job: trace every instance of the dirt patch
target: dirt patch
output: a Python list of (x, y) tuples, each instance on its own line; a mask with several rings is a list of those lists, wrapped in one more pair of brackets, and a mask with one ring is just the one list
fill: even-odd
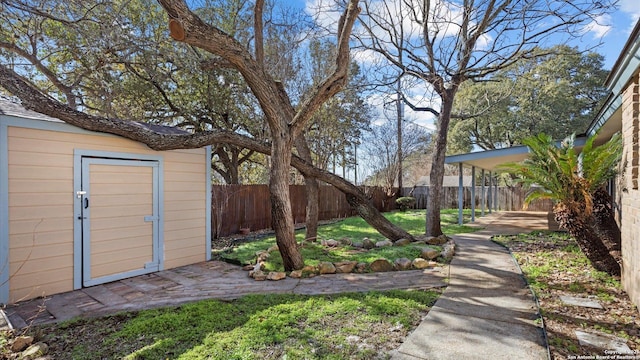
[[(636, 358), (640, 358), (640, 314), (620, 285), (619, 280), (600, 272), (595, 271), (577, 247), (574, 240), (566, 236), (558, 236), (541, 233), (534, 233), (527, 236), (511, 236), (497, 237), (498, 241), (508, 246), (518, 261), (538, 298), (547, 332), (551, 353), (553, 359), (574, 359), (580, 356), (606, 356), (611, 354), (608, 350), (581, 345), (576, 336), (576, 331), (614, 335), (621, 338), (635, 354)], [(603, 309), (597, 309), (567, 304), (560, 299), (561, 296), (575, 297), (596, 301), (602, 305)]]

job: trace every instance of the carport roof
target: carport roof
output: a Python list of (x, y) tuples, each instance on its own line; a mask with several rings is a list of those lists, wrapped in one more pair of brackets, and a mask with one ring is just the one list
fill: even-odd
[[(597, 133), (596, 145), (606, 142), (614, 134), (622, 130), (622, 92), (632, 77), (637, 75), (640, 68), (640, 20), (638, 20), (607, 79), (605, 85), (609, 91), (609, 95), (588, 129), (586, 135), (576, 138), (576, 144), (579, 150), (587, 135), (591, 136)], [(513, 147), (448, 156), (444, 159), (446, 164), (461, 164), (491, 171), (498, 170), (503, 164), (513, 162), (520, 162), (528, 158), (528, 148), (524, 146), (517, 146)]]
[[(444, 159), (446, 164), (456, 164), (461, 163), (467, 166), (471, 166), (490, 171), (499, 171), (501, 166), (508, 163), (515, 163), (523, 161), (528, 157), (529, 151), (528, 147), (523, 145), (513, 146), (513, 147), (475, 152), (448, 156)], [(586, 141), (586, 137), (582, 136), (576, 138), (574, 143), (579, 150)]]

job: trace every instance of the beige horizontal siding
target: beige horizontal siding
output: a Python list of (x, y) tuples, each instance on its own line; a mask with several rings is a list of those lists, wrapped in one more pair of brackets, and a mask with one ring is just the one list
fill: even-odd
[[(10, 301), (15, 301), (26, 296), (35, 297), (55, 291), (57, 292), (71, 290), (73, 286), (73, 151), (66, 152), (42, 145), (42, 140), (30, 135), (46, 133), (48, 141), (54, 141), (56, 134), (21, 128), (8, 127), (9, 198), (10, 288)], [(41, 250), (54, 244), (57, 250), (49, 253)]]
[[(68, 220), (63, 216), (53, 218), (41, 219), (13, 220), (9, 229), (9, 234), (12, 238), (14, 237), (26, 236), (29, 241), (33, 236), (38, 236), (38, 243), (49, 241), (54, 241), (59, 238), (64, 238), (68, 236), (68, 232), (73, 230), (68, 228), (68, 225), (65, 220)], [(54, 237), (47, 233), (61, 231), (66, 232), (63, 234), (56, 234)], [(18, 240), (14, 243), (21, 243), (23, 240)], [(15, 245), (12, 241), (11, 246)]]
[[(208, 163), (204, 149), (195, 149), (155, 152), (142, 144), (118, 137), (30, 129), (10, 126), (8, 130), (9, 198), (10, 286), (10, 301), (73, 290), (73, 207), (74, 198), (73, 179), (73, 154), (76, 149), (164, 156), (164, 222), (164, 268), (171, 268), (205, 260), (206, 224), (206, 167)], [(97, 232), (106, 239), (111, 238), (121, 229), (123, 233), (136, 223), (129, 223), (128, 215), (97, 219), (92, 222), (92, 230)], [(149, 191), (148, 187), (133, 184), (127, 189), (131, 195), (113, 194), (101, 200), (104, 208), (117, 207), (119, 203), (139, 203), (142, 192)], [(118, 174), (111, 174), (106, 170), (105, 177), (96, 181), (114, 183), (124, 179)], [(127, 210), (125, 205), (116, 215), (121, 215)], [(97, 273), (108, 273), (108, 270), (97, 269)], [(109, 188), (94, 188), (98, 190), (109, 192)], [(114, 254), (113, 258), (120, 261), (119, 254)], [(109, 223), (119, 224), (114, 230)], [(104, 263), (105, 269), (113, 265)], [(140, 236), (135, 233), (126, 236)]]
[(47, 271), (47, 277), (51, 280), (47, 282), (42, 282), (42, 273), (38, 272), (29, 274), (22, 274), (11, 279), (12, 283), (11, 286), (10, 301), (14, 302), (64, 292), (69, 290), (68, 280), (66, 278), (66, 273), (73, 270), (71, 266), (68, 268), (63, 268)]
[(206, 208), (206, 167), (210, 160), (206, 158), (206, 152), (191, 149), (167, 153), (164, 166), (167, 180), (165, 184), (165, 225), (164, 230), (165, 268), (171, 268), (206, 260), (206, 212), (211, 210)]

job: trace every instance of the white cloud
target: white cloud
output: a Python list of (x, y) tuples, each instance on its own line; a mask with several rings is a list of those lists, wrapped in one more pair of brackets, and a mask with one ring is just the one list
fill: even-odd
[(620, 11), (630, 14), (635, 23), (640, 17), (640, 1), (636, 0), (620, 0), (619, 4), (620, 6)]
[(601, 38), (608, 34), (612, 27), (612, 17), (608, 14), (602, 14), (594, 19), (592, 22), (586, 25), (584, 29), (585, 33), (589, 33), (589, 32), (593, 34), (594, 38)]
[(337, 25), (341, 15), (341, 11), (334, 0), (307, 0), (305, 4), (305, 12), (314, 17), (315, 23), (322, 28), (327, 29), (332, 33), (337, 33)]
[(370, 65), (377, 64), (384, 60), (383, 56), (376, 52), (366, 49), (351, 49), (351, 53), (350, 53), (352, 60), (364, 65)]

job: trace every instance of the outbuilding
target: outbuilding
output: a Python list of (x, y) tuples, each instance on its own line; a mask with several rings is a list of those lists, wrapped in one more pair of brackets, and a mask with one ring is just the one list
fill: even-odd
[[(73, 290), (130, 277), (209, 260), (211, 244), (210, 218), (211, 198), (210, 147), (186, 150), (154, 151), (143, 144), (117, 136), (83, 130), (54, 118), (24, 109), (20, 104), (0, 98), (0, 303), (9, 303)], [(175, 128), (145, 125), (158, 131), (183, 132)]]

